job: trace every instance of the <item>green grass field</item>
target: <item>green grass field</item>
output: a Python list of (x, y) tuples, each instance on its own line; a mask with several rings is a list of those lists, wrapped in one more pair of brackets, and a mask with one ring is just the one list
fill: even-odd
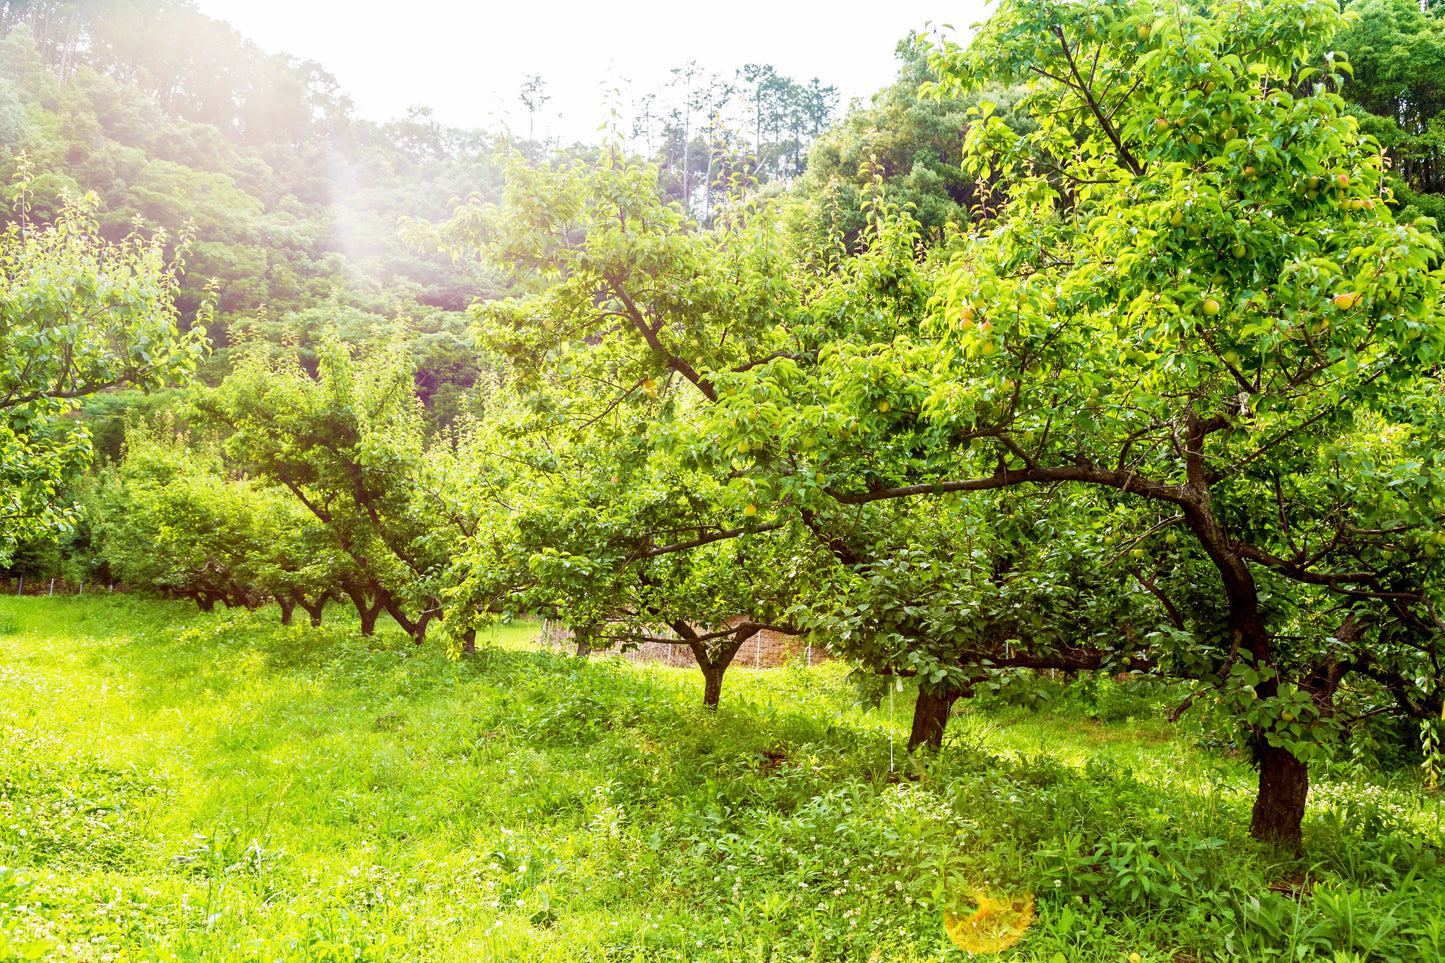
[(1318, 773), (1307, 828), (1307, 860), (1277, 864), (1245, 838), (1252, 772), (1238, 758), (1197, 747), (1201, 731), (1162, 722), (1174, 695), (1106, 682), (1040, 710), (973, 707), (955, 715), (944, 753), (917, 765), (900, 752), (912, 703), (907, 690), (863, 707), (843, 665), (729, 673), (719, 714), (701, 709), (699, 673), (533, 650), (528, 624), (501, 628), (476, 658), (450, 663), (435, 645), (415, 650), (396, 633), (363, 639), (339, 610), (323, 629), (277, 626), (275, 612), (198, 614), (188, 607), (121, 597), (0, 599), (0, 960), (912, 960), (967, 959), (944, 935), (942, 909), (965, 910), (973, 894), (1035, 894), (1036, 916), (1024, 939), (998, 958), (1046, 963), (1222, 960), (1437, 961), (1445, 958), (1445, 878), (1438, 798), (1358, 760), (1340, 760)]

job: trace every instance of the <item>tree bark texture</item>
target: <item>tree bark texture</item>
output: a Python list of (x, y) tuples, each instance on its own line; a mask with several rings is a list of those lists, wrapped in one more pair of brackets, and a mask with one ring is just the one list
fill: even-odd
[(1299, 853), (1302, 843), (1302, 826), (1309, 786), (1308, 767), (1286, 749), (1270, 746), (1261, 739), (1259, 746), (1259, 788), (1253, 808), (1250, 831), (1252, 837), (1275, 848), (1293, 853)]
[(918, 699), (915, 705), (913, 720), (907, 748), (910, 752), (922, 746), (936, 750), (940, 748), (952, 706), (962, 693), (952, 688), (936, 695), (920, 687)]

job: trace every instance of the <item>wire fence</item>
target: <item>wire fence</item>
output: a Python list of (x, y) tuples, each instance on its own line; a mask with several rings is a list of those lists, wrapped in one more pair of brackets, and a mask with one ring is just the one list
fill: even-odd
[[(743, 644), (734, 657), (732, 665), (759, 669), (779, 667), (800, 661), (806, 665), (831, 657), (804, 640), (773, 631), (765, 630), (757, 633)], [(651, 626), (646, 630), (652, 637), (669, 641), (645, 642), (632, 647), (600, 650), (605, 654), (620, 656), (632, 662), (687, 666), (695, 665), (691, 651), (670, 626)], [(562, 621), (544, 618), (538, 640), (544, 647), (561, 651), (575, 651), (577, 640), (571, 629)]]

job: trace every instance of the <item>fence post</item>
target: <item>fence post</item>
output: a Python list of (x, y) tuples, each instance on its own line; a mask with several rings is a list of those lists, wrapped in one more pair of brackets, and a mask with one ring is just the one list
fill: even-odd
[(53, 597), (54, 591), (54, 585), (55, 579), (52, 577), (49, 584), (49, 588), (48, 595)]
[(23, 595), (23, 574), (18, 576), (17, 596)]

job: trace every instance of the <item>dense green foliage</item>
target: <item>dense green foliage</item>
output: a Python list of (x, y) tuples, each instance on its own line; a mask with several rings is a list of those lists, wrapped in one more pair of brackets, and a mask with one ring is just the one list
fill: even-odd
[(199, 333), (181, 331), (174, 299), (181, 264), (165, 255), (165, 235), (130, 234), (113, 244), (98, 236), (90, 219), (93, 197), (76, 198), (61, 210), (52, 224), (34, 224), (29, 220), (30, 184), (27, 173), (15, 193), (19, 218), (0, 228), (0, 562), (8, 563), (21, 539), (46, 540), (74, 528), (78, 515), (61, 493), (66, 482), (91, 461), (89, 433), (70, 416), (81, 399), (122, 386), (148, 391), (190, 375), (207, 347)]

